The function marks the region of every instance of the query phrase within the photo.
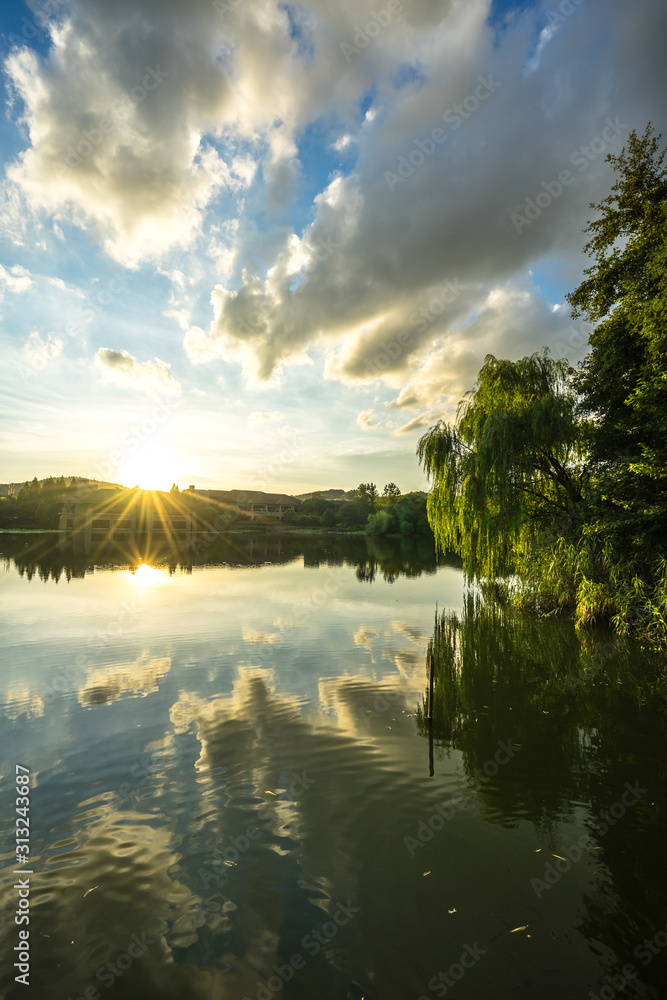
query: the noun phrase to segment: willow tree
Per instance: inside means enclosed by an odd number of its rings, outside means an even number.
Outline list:
[[[492,578],[512,568],[539,535],[555,522],[572,523],[584,501],[585,470],[582,463],[585,427],[575,415],[576,399],[569,386],[573,372],[566,361],[552,359],[546,349],[516,362],[487,356],[473,389],[461,401],[454,424],[439,422],[422,437],[416,451],[432,486],[428,499],[428,515],[439,550],[459,553],[468,572]]]

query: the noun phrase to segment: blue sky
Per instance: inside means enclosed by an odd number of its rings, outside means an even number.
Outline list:
[[[664,9],[650,0],[565,0],[561,3],[409,0],[380,4],[230,0],[184,4],[178,0],[48,0],[1,10],[0,22],[5,114],[0,126],[3,156],[0,208],[1,482],[61,474],[90,475],[131,485],[274,488],[290,492],[395,480],[404,491],[426,486],[414,453],[418,439],[437,419],[450,419],[488,353],[515,359],[546,346],[575,363],[584,356],[586,327],[572,322],[563,296],[581,280],[588,204],[606,196],[613,178],[604,154],[619,152],[631,129],[664,128]]]

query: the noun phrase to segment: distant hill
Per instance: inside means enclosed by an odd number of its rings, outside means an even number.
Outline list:
[[[327,490],[315,491],[303,494],[295,495],[298,499],[305,500],[316,498],[327,500],[353,500],[356,495],[356,490],[329,489]]]
[[[75,485],[79,483],[87,483],[92,486],[96,486],[101,489],[114,488],[122,488],[119,484],[96,480],[78,476],[64,476],[64,486]],[[8,497],[11,484],[14,488],[14,495],[17,495],[21,487],[27,484],[33,480],[29,480],[24,482],[16,481],[12,483],[0,483],[0,496]],[[62,477],[47,477],[38,481],[42,486],[50,480],[59,480]]]

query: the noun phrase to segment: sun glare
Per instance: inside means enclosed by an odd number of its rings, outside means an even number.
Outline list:
[[[118,480],[130,489],[136,485],[145,490],[155,490],[168,491],[174,481],[173,469],[174,462],[166,449],[156,448],[139,453],[128,460],[119,468]]]
[[[164,581],[166,575],[164,571],[148,565],[143,562],[131,575],[132,582],[141,586],[152,586]]]

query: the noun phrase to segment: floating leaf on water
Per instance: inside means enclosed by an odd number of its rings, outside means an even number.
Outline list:
[[[520,931],[526,930],[529,926],[530,925],[522,925],[511,930],[510,933],[514,933]]]
[[[423,876],[427,876],[427,875],[431,874],[431,871],[429,870],[424,872],[423,871]]]
[[[84,893],[83,899],[84,898],[91,892],[95,890],[94,889],[98,888],[97,884],[96,886],[92,887]]]
[[[540,848],[541,849],[537,849],[533,852],[535,853],[537,853],[541,852],[542,849]]]
[[[543,710],[543,714],[549,714],[549,712],[545,710]]]
[[[230,861],[225,861],[224,864],[231,867],[234,866],[236,866],[236,864]]]
[[[449,909],[448,912],[450,914],[456,913],[457,912],[456,908],[451,908],[453,909]]]
[[[559,859],[560,860],[567,861],[567,859],[566,859],[561,856],[552,853],[552,856]]]
[[[265,790],[265,794],[270,794],[277,797],[275,792],[274,792],[270,790]]]

